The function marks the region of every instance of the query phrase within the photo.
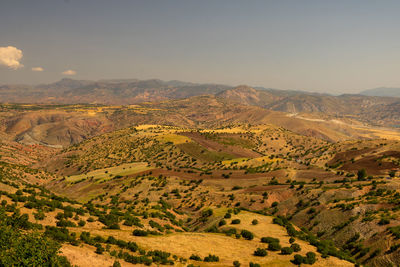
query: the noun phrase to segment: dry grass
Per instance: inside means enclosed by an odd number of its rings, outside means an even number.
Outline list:
[[[67,177],[66,180],[69,182],[73,182],[77,181],[91,177],[93,177],[93,179],[99,179],[102,181],[107,180],[117,175],[125,176],[141,172],[152,169],[152,168],[147,166],[147,163],[143,162],[136,162],[134,163],[130,163],[124,164],[117,166],[108,168],[100,169],[93,171],[89,172],[86,174],[81,174]]]
[[[95,249],[92,247],[87,245],[75,246],[64,244],[61,249],[61,255],[66,256],[72,265],[77,266],[85,267],[86,266],[98,266],[107,267],[112,266],[115,260],[114,258],[106,254],[106,253],[101,255],[94,253]],[[122,261],[124,260],[119,260],[122,266],[145,266],[143,265],[135,265]]]
[[[181,135],[174,134],[170,133],[172,134],[166,134],[158,136],[157,137],[156,139],[162,142],[171,142],[176,145],[186,143],[191,141],[191,139],[185,136]]]
[[[241,224],[233,225],[239,229],[246,229],[254,233],[256,237],[251,241],[227,236],[223,234],[203,233],[176,233],[168,235],[144,237],[133,237],[130,230],[111,230],[101,229],[90,231],[94,235],[98,234],[103,236],[107,236],[111,235],[117,238],[136,242],[140,246],[151,251],[156,249],[169,252],[180,257],[189,258],[193,253],[203,258],[209,254],[213,254],[219,256],[220,260],[218,263],[210,263],[191,261],[188,262],[201,266],[232,266],[233,261],[238,260],[244,266],[248,266],[249,262],[255,262],[265,266],[294,266],[290,261],[294,255],[282,255],[277,252],[268,251],[268,256],[264,257],[257,257],[253,255],[254,250],[259,247],[267,248],[267,245],[260,242],[260,237],[267,236],[279,238],[282,246],[289,246],[289,237],[283,227],[276,225],[272,223],[272,217],[246,212],[242,212],[232,217],[241,219]],[[316,252],[316,248],[300,240],[295,240],[302,247],[302,251],[298,254],[304,255],[311,250],[317,254],[317,262],[312,266],[353,266],[351,263],[332,257],[325,259],[321,258],[320,254]],[[258,219],[259,225],[251,225],[252,219]]]

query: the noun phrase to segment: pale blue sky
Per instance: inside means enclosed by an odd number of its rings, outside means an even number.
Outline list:
[[[130,1],[72,0],[25,0],[0,0],[0,47],[13,46],[23,51],[22,63],[25,67],[14,70],[0,65],[0,83],[31,83],[52,82],[65,77],[81,79],[130,78],[158,78],[166,80],[180,80],[196,82],[213,82],[233,85],[244,84],[284,89],[295,89],[334,93],[353,92],[381,86],[400,87],[400,1],[336,0],[249,1],[219,0],[157,0]],[[77,75],[68,76],[60,74],[66,70],[75,70]],[[43,67],[43,72],[33,72],[31,67]]]

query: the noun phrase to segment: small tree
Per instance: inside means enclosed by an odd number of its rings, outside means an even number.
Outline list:
[[[281,250],[281,254],[285,255],[289,255],[293,253],[293,249],[290,247],[283,247]]]
[[[268,248],[268,250],[273,251],[277,251],[281,250],[281,247],[279,243],[277,242],[271,242],[273,243],[269,243]]]
[[[233,219],[231,222],[231,224],[240,224],[241,220],[240,222],[240,219]]]
[[[204,262],[217,262],[219,261],[219,257],[215,255],[210,254],[204,258]]]
[[[263,257],[267,256],[267,251],[265,249],[261,248],[257,248],[254,252],[255,257],[256,256]]]
[[[104,254],[102,253],[106,250],[101,246],[102,245],[98,243],[94,246],[96,246],[96,250],[95,253],[100,254]]]
[[[292,248],[294,252],[298,252],[301,251],[301,248],[299,244],[295,243],[294,242],[291,246],[291,248]]]
[[[246,239],[248,240],[252,240],[254,238],[254,234],[247,230],[242,230],[241,232],[241,236]]]
[[[365,179],[367,175],[366,170],[364,169],[360,169],[357,173],[358,180],[360,180],[360,181]]]
[[[292,261],[293,264],[298,265],[302,265],[300,264],[304,263],[304,257],[298,254],[297,253],[294,257],[294,259]]]
[[[201,260],[200,256],[193,254],[189,257],[189,259],[197,261],[201,261]]]
[[[312,265],[313,264],[316,262],[316,254],[313,252],[307,252],[306,255],[305,263]]]

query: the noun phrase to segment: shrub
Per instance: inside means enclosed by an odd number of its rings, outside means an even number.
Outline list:
[[[300,265],[303,263],[305,264],[309,264],[311,265],[315,263],[316,261],[316,254],[313,252],[307,252],[306,256],[304,257],[298,254],[295,255],[293,260],[292,261],[293,264]]]
[[[390,223],[390,220],[386,218],[382,218],[378,223],[380,225],[386,225]]]
[[[213,210],[211,209],[206,209],[202,211],[202,217],[204,218],[209,217],[213,215]]]
[[[274,242],[279,243],[280,240],[276,238],[270,237],[262,237],[261,240],[262,243],[272,243]]]
[[[281,248],[280,244],[276,242],[271,242],[273,243],[269,243],[268,248],[268,250],[273,251],[277,251],[281,250]]]
[[[301,248],[299,244],[295,243],[293,243],[290,247],[292,248],[294,252],[298,252],[301,251]]]
[[[223,232],[227,235],[229,236],[234,235],[237,233],[236,228],[230,228],[223,231]]]
[[[249,265],[249,267],[260,267],[260,265],[256,263],[250,262]]]
[[[261,248],[257,248],[254,252],[254,256],[264,257],[267,256],[267,252],[266,249]]]
[[[45,218],[45,214],[41,211],[36,212],[38,213],[33,213],[35,219],[38,220],[43,220]]]
[[[40,233],[34,232],[24,233],[17,228],[3,225],[5,222],[0,210],[0,240],[2,241],[0,245],[0,266],[71,266],[66,258],[59,255],[60,244],[52,239]]]
[[[143,224],[141,223],[139,218],[137,217],[132,216],[128,215],[130,216],[126,216],[123,225],[129,226],[133,226],[134,225],[139,227],[143,227]]]
[[[219,257],[215,255],[210,254],[204,258],[204,262],[217,262],[219,261]]]
[[[59,227],[76,227],[76,224],[75,223],[65,219],[60,219],[62,220],[57,221],[56,225]]]
[[[316,262],[316,254],[313,252],[307,252],[306,255],[305,263],[308,264],[312,265],[313,264]]]
[[[291,262],[296,265],[300,265],[304,263],[304,257],[298,254],[297,253],[294,257],[294,258]]]
[[[234,261],[233,264],[234,267],[240,267],[241,265],[239,261]]]
[[[390,227],[389,230],[391,233],[392,234],[394,235],[396,239],[400,239],[400,226],[393,226],[395,227]]]
[[[367,174],[365,169],[361,169],[357,172],[357,176],[358,180],[364,180],[366,178]]]
[[[240,219],[233,219],[231,222],[231,224],[240,224],[241,220],[240,222]]]
[[[293,253],[294,252],[292,248],[290,247],[283,247],[281,250],[281,254],[285,255],[289,255]]]
[[[189,257],[189,259],[197,261],[201,261],[201,260],[200,256],[193,254]]]
[[[100,254],[101,254],[106,250],[101,246],[102,245],[98,243],[94,246],[96,246],[96,250],[95,253]]]
[[[99,221],[103,223],[108,229],[120,229],[118,222],[119,222],[119,218],[117,215],[113,214],[105,214],[107,215],[103,215],[99,216]]]
[[[244,238],[248,240],[252,240],[254,238],[254,234],[251,232],[247,230],[242,230],[241,232],[241,236]]]
[[[295,242],[295,238],[291,237],[290,236],[289,243],[291,244]]]
[[[257,219],[253,219],[255,220],[252,220],[252,225],[257,225],[259,223]]]
[[[148,232],[144,230],[136,229],[133,231],[133,235],[136,236],[147,236],[148,234]]]

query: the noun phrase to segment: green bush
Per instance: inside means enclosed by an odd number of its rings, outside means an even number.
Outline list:
[[[248,240],[252,240],[254,238],[254,234],[251,232],[247,230],[242,230],[241,232],[241,236],[244,238]]]
[[[106,250],[102,247],[102,245],[98,243],[94,246],[96,246],[96,250],[95,253],[100,254],[104,254],[102,253]]]
[[[290,247],[292,248],[294,252],[298,252],[301,251],[301,248],[299,244],[296,243],[292,243]]]
[[[262,237],[261,240],[262,243],[274,243],[272,242],[279,243],[280,241],[280,240],[276,238],[270,237]]]
[[[305,263],[308,264],[312,265],[313,264],[316,262],[316,254],[313,252],[307,252],[306,255]]]
[[[305,264],[309,264],[311,265],[315,263],[316,261],[316,254],[313,252],[307,252],[306,256],[304,257],[298,254],[295,255],[293,261],[292,259],[292,263],[296,265],[300,265],[304,263]]]
[[[297,253],[294,257],[294,258],[291,262],[296,265],[300,265],[304,263],[304,257],[298,254]]]
[[[290,247],[285,247],[281,248],[281,254],[285,255],[289,255],[293,253],[295,251]]]
[[[217,262],[219,261],[219,257],[215,255],[210,254],[204,258],[204,262]]]
[[[200,256],[193,254],[189,257],[189,259],[197,261],[201,261],[202,259],[201,260]]]
[[[19,219],[19,216],[9,217],[0,208],[0,266],[71,266],[65,257],[59,256],[59,250],[61,246],[59,243],[44,235],[35,231],[31,232],[24,232],[20,226],[26,226],[15,221]]]
[[[261,248],[257,248],[254,252],[254,256],[264,257],[267,256],[267,252],[266,249]]]
[[[233,219],[231,222],[231,224],[240,224],[241,220],[240,222],[240,219]]]
[[[280,244],[276,242],[271,242],[273,243],[269,243],[268,248],[268,250],[273,251],[277,251],[281,250],[281,248]]]
[[[231,213],[226,213],[224,216],[225,219],[227,219],[231,218]]]
[[[367,176],[366,170],[365,169],[361,169],[357,172],[357,176],[358,180],[365,180],[365,179]]]
[[[133,231],[133,235],[136,236],[147,236],[148,234],[148,232],[144,230],[136,229]]]

